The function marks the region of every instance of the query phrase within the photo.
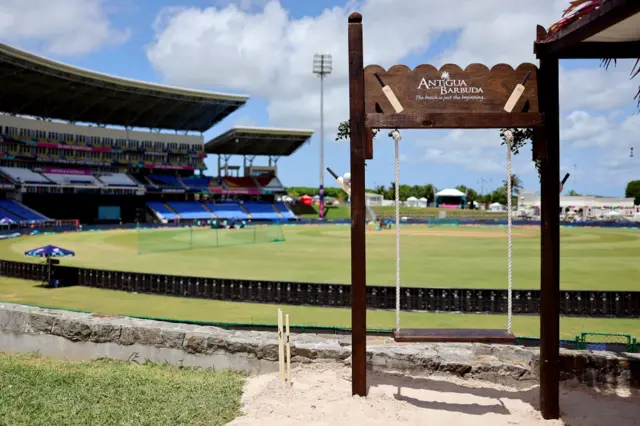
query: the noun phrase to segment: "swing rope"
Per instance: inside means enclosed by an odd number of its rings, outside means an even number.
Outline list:
[[[398,130],[394,130],[388,134],[394,139],[395,157],[395,213],[396,255],[396,332],[400,332],[400,312],[401,306],[400,299],[401,295],[400,282],[401,273],[400,268],[401,255],[400,242],[400,203],[399,188],[400,184],[399,171],[399,143],[402,138]],[[508,244],[508,310],[507,331],[511,334],[512,326],[512,199],[511,195],[512,187],[511,176],[512,170],[511,145],[513,141],[513,135],[511,131],[506,131],[504,135],[507,147],[507,206],[508,210],[507,214]]]
[[[400,307],[401,309],[400,299],[401,295],[400,284],[401,271],[400,266],[401,257],[400,232],[400,195],[399,186],[400,182],[399,171],[399,142],[401,139],[400,133],[396,130],[390,133],[390,134],[394,141],[395,149],[395,226],[396,248],[396,330],[400,330]]]
[[[513,134],[510,130],[505,132],[505,137],[507,149],[507,206],[508,210],[507,214],[508,242],[508,316],[507,331],[512,332],[512,170],[511,149],[511,145],[513,141]]]

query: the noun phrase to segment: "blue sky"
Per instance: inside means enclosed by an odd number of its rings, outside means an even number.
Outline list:
[[[542,0],[535,2],[500,0],[458,0],[456,9],[445,3],[430,0],[301,1],[235,0],[138,0],[58,0],[54,5],[44,0],[33,0],[41,6],[26,6],[21,0],[7,0],[4,13],[15,20],[0,21],[0,40],[76,66],[125,77],[182,86],[251,95],[248,105],[204,134],[206,141],[236,124],[311,129],[316,132],[311,141],[291,157],[279,160],[279,173],[285,185],[317,185],[319,180],[319,81],[311,75],[312,54],[318,51],[333,53],[335,73],[327,78],[325,97],[325,164],[342,173],[349,169],[349,144],[333,142],[338,122],[348,116],[346,66],[346,17],[352,9],[363,12],[365,28],[365,62],[388,66],[399,62],[407,65],[457,63],[463,67],[474,61],[487,64],[533,62],[532,45],[536,24],[548,25],[559,18],[567,0]],[[630,61],[623,61],[614,69],[603,71],[597,61],[563,61],[561,81],[562,122],[561,171],[573,173],[567,188],[590,194],[623,196],[626,181],[640,177],[637,160],[627,155],[637,139],[640,123],[633,97],[639,81],[629,82]],[[463,184],[478,189],[493,190],[506,176],[506,154],[495,131],[403,131],[401,181],[408,184],[434,183],[439,189]],[[368,164],[367,187],[389,183],[393,177],[393,143],[384,136],[375,145],[375,159]],[[528,146],[514,162],[514,172],[523,178],[526,190],[539,190]],[[208,162],[213,173],[217,161],[213,157]],[[500,23],[506,20],[514,24],[507,29]],[[330,175],[324,174],[328,186],[332,186]],[[25,30],[24,21],[32,23]]]

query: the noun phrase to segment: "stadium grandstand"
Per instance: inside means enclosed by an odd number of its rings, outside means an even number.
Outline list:
[[[217,219],[246,219],[260,221],[296,219],[288,207],[275,201],[285,190],[277,175],[277,158],[292,154],[311,137],[312,131],[251,128],[234,128],[207,143],[205,148],[203,133],[246,104],[248,96],[189,90],[115,77],[68,66],[0,43],[0,222],[20,224],[68,219],[90,224],[124,222],[158,222]],[[218,155],[218,171],[210,176],[204,161],[208,153]],[[243,167],[229,165],[233,156],[243,156]],[[253,164],[257,156],[268,157],[268,165],[259,166]]]

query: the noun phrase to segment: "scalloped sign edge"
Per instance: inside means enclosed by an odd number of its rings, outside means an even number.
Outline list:
[[[426,113],[430,112],[469,113],[504,112],[503,108],[514,89],[524,80],[524,75],[532,71],[520,99],[513,111],[539,112],[538,100],[537,65],[530,63],[523,63],[514,68],[509,64],[499,63],[490,68],[483,64],[475,63],[467,65],[464,69],[455,64],[446,64],[438,68],[429,64],[421,64],[412,69],[405,65],[393,65],[387,70],[381,66],[373,64],[364,68],[365,90],[365,113],[394,113],[394,107],[382,89],[382,83],[390,87],[404,108],[403,113]]]

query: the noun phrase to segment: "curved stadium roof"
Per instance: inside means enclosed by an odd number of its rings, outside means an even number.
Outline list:
[[[205,152],[209,154],[228,155],[273,156],[287,156],[291,155],[295,152],[306,142],[310,139],[313,134],[312,130],[291,129],[256,127],[237,126],[211,140],[205,144]]]
[[[85,70],[60,63],[0,43],[0,111],[18,115],[25,115],[69,121],[134,127],[204,132],[246,103],[248,96],[191,90],[136,81]]]

